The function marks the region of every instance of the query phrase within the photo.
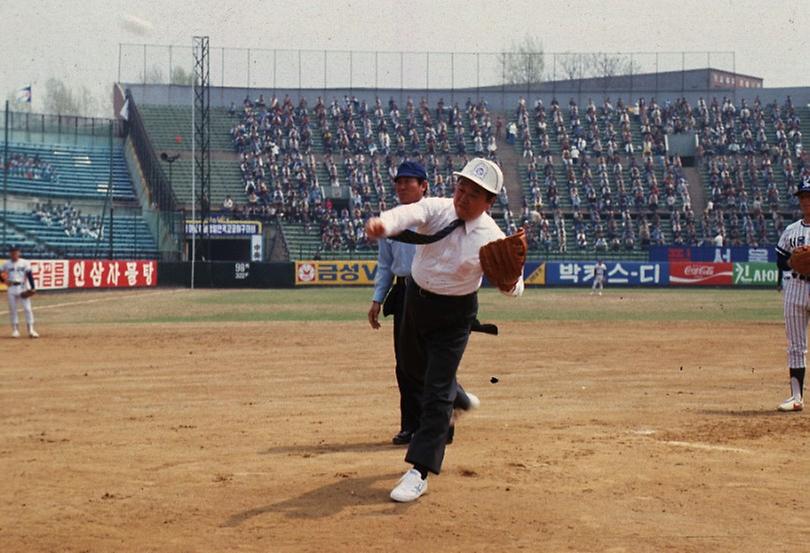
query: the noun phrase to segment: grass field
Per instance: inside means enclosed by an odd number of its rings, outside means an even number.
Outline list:
[[[473,335],[459,373],[459,381],[482,398],[481,409],[461,419],[441,476],[431,478],[430,493],[412,505],[393,505],[386,495],[404,469],[403,449],[389,445],[399,423],[389,321],[376,333],[366,323],[369,289],[198,291],[160,289],[153,291],[43,294],[34,300],[41,340],[0,338],[5,361],[0,369],[0,468],[5,476],[0,511],[0,551],[178,551],[610,551],[752,551],[802,549],[810,539],[810,502],[804,494],[810,463],[805,452],[810,421],[805,414],[779,415],[773,408],[788,392],[780,295],[774,290],[608,290],[604,297],[591,297],[586,290],[528,290],[525,297],[512,301],[488,290],[481,293],[480,320],[500,325],[500,337]]]
[[[324,288],[320,289],[270,290],[171,290],[97,293],[91,296],[72,293],[40,296],[36,304],[48,308],[38,317],[44,322],[57,324],[106,323],[268,322],[273,321],[340,322],[365,321],[371,292],[367,288]],[[501,321],[541,322],[546,321],[747,321],[778,322],[782,320],[781,296],[774,290],[752,290],[736,291],[719,289],[691,290],[668,289],[664,290],[620,289],[609,290],[604,297],[591,297],[587,290],[571,289],[542,290],[528,289],[523,298],[512,301],[491,290],[484,290],[480,295],[480,317]],[[128,302],[129,298],[136,298],[124,310],[117,307],[120,302]],[[76,303],[52,310],[52,305]],[[146,299],[154,294],[154,302]]]

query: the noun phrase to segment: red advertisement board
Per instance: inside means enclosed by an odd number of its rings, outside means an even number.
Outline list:
[[[157,261],[118,261],[72,260],[70,263],[69,288],[119,288],[152,287],[157,285]]]
[[[733,263],[685,262],[669,262],[670,274],[669,279],[670,285],[677,286],[731,286],[733,282]]]
[[[72,288],[119,288],[152,287],[157,286],[157,274],[158,262],[153,260],[123,261],[97,260],[30,260],[35,286],[38,290],[56,290]],[[0,284],[0,291],[6,289],[5,285]],[[0,264],[6,260],[0,259]]]

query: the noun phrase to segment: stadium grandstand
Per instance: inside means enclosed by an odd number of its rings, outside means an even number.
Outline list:
[[[0,143],[0,158],[7,169],[4,179],[4,216],[3,235],[5,244],[18,244],[30,255],[42,259],[68,258],[83,259],[129,259],[156,258],[159,254],[153,232],[143,215],[124,154],[120,123],[115,121],[64,116],[54,116],[21,112],[0,113],[8,130],[8,141]]]
[[[10,114],[5,242],[17,242],[41,256],[189,259],[193,226],[200,220],[256,223],[262,246],[253,261],[375,258],[376,244],[367,240],[362,229],[367,218],[396,203],[391,177],[404,159],[417,160],[428,169],[431,196],[452,196],[455,171],[475,156],[491,158],[501,166],[507,183],[491,214],[506,233],[526,227],[532,259],[648,259],[649,247],[713,245],[762,247],[774,244],[786,224],[796,218],[798,206],[793,195],[799,181],[810,176],[802,141],[810,122],[809,89],[767,89],[761,79],[709,68],[638,75],[629,78],[555,80],[522,87],[502,85],[447,89],[391,88],[261,88],[213,87],[208,122],[209,195],[194,189],[197,171],[190,86],[120,82],[114,89],[117,120],[88,122],[25,114]],[[197,254],[223,260],[248,259],[247,249],[222,247]],[[106,126],[112,125],[113,138],[106,137]]]

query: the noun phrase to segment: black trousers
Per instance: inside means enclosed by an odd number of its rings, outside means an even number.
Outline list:
[[[477,316],[478,302],[476,293],[463,296],[441,296],[423,290],[411,280],[407,286],[404,325],[408,331],[400,335],[400,357],[406,376],[410,382],[421,390],[421,411],[418,429],[412,438],[405,459],[409,463],[422,465],[435,474],[439,474],[444,456],[447,437],[454,407],[469,408],[469,399],[457,383],[456,374],[468,341],[471,327]]]
[[[421,411],[421,387],[405,375],[400,344],[401,340],[410,341],[410,331],[405,324],[406,279],[402,277],[397,277],[383,304],[383,316],[393,315],[393,334],[396,365],[396,376],[400,397],[401,431],[413,432],[418,428]]]

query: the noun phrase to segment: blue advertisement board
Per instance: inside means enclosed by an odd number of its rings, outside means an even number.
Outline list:
[[[711,246],[691,247],[661,246],[651,246],[650,251],[650,260],[660,262],[684,261],[705,262],[729,262],[742,263],[749,262],[776,263],[776,254],[773,246],[759,247],[760,248],[739,246],[731,247],[715,247]]]
[[[669,269],[667,263],[655,262],[624,262],[606,261],[607,273],[606,285],[611,286],[666,286],[669,282]],[[586,262],[549,262],[545,264],[545,286],[591,286],[593,282],[595,261]]]

